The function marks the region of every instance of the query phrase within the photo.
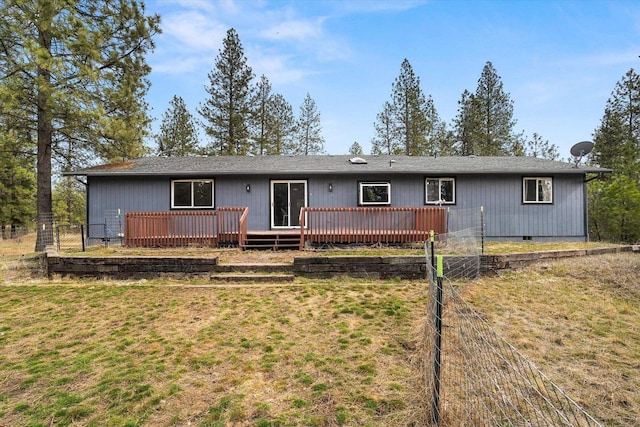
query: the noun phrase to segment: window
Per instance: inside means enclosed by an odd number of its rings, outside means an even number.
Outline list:
[[[540,177],[536,178],[523,178],[523,203],[552,203],[552,178],[548,177]]]
[[[172,191],[171,204],[171,208],[213,208],[213,180],[174,180],[172,182],[171,193]]]
[[[426,197],[425,199],[427,204],[455,204],[455,178],[426,178],[426,182],[425,186],[426,190]]]
[[[387,182],[380,183],[362,182],[359,185],[359,205],[390,205],[391,184]]]

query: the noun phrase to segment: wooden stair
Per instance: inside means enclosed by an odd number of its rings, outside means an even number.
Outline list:
[[[298,250],[300,245],[300,232],[296,230],[292,231],[287,230],[285,231],[272,231],[248,232],[246,240],[243,249],[248,250]]]

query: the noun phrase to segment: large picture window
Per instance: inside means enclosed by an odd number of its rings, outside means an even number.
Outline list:
[[[171,186],[171,207],[178,209],[201,209],[214,207],[213,199],[213,180],[173,180]]]
[[[525,177],[523,180],[523,203],[553,203],[553,185],[552,178],[548,177]]]
[[[425,200],[427,204],[455,204],[455,178],[426,178],[425,186],[426,192]]]
[[[391,184],[388,182],[359,182],[359,205],[389,205],[391,202]]]

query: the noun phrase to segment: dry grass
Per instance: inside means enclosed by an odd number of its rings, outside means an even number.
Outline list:
[[[463,295],[499,332],[590,413],[611,426],[640,426],[640,308],[640,258],[638,254],[627,253],[564,260],[541,264],[525,269],[503,273],[499,277],[483,278],[465,288]]]
[[[426,302],[424,282],[320,281],[297,281],[293,285],[213,286],[201,279],[181,282],[162,279],[134,281],[80,280],[63,278],[43,279],[32,243],[25,240],[0,245],[0,425],[91,425],[95,426],[150,425],[248,426],[425,425],[425,408],[417,350]],[[640,256],[629,254],[558,261],[467,284],[463,295],[510,341],[585,408],[611,426],[636,426],[640,417],[640,376],[640,313]],[[223,262],[288,261],[295,253],[217,251]],[[114,248],[91,250],[102,255],[127,250]],[[190,254],[211,253],[209,249],[192,248]]]
[[[196,246],[184,248],[133,248],[123,247],[118,244],[107,247],[97,245],[88,247],[84,253],[76,244],[69,248],[61,251],[62,255],[77,256],[109,256],[113,255],[150,256],[218,256],[221,263],[266,262],[292,262],[294,257],[329,256],[383,256],[391,254],[399,256],[412,255],[424,255],[424,245],[417,244],[407,247],[388,247],[376,245],[367,245],[352,247],[332,247],[300,251],[296,250],[270,251],[242,251],[236,248],[213,248]],[[546,242],[542,243],[534,242],[487,242],[485,246],[485,254],[499,254],[523,252],[578,249],[613,246],[615,245],[598,242]],[[468,250],[468,247],[457,248],[450,243],[444,244],[436,243],[437,250],[442,253],[451,253],[461,249]],[[31,245],[27,250],[33,250]]]
[[[425,425],[423,395],[417,371],[416,348],[425,301],[424,283],[374,282],[366,281],[297,283],[293,285],[213,286],[202,279],[178,282],[164,279],[135,281],[79,280],[56,277],[50,281],[32,274],[35,269],[3,269],[3,284],[0,288],[0,425],[160,426],[165,425],[236,426],[317,425]],[[19,261],[12,254],[11,263]]]

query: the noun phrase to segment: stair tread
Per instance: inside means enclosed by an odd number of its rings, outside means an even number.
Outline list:
[[[289,274],[285,274],[279,273],[275,274],[253,273],[217,273],[210,276],[210,280],[242,282],[247,282],[251,281],[258,282],[290,281],[295,280],[295,276],[293,273]]]
[[[289,250],[299,249],[300,243],[300,236],[297,234],[284,233],[284,234],[273,233],[265,234],[257,233],[253,234],[249,232],[244,242],[243,247],[244,250],[284,250],[291,249]]]

